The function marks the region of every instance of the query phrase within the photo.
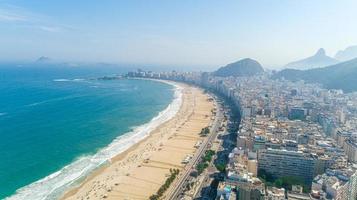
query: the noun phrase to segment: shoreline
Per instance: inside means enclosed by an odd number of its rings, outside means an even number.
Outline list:
[[[160,81],[182,87],[182,101],[179,109],[175,115],[149,132],[148,136],[144,138],[116,156],[111,159],[109,163],[92,172],[79,186],[67,190],[60,199],[100,199],[104,198],[109,199],[141,199],[145,196],[146,200],[150,195],[154,194],[164,181],[169,169],[174,168],[184,169],[182,162],[183,158],[190,154],[194,154],[196,150],[195,146],[199,140],[203,140],[199,136],[199,130],[207,126],[211,123],[211,108],[213,108],[213,103],[208,101],[208,97],[201,89],[180,83],[174,83],[170,81]],[[153,81],[159,81],[154,79]]]
[[[7,200],[26,199],[30,200],[35,199],[58,199],[62,196],[75,188],[78,188],[81,184],[94,175],[108,167],[114,158],[121,154],[125,155],[128,150],[144,141],[150,134],[154,130],[159,127],[164,123],[175,117],[181,106],[182,102],[182,92],[180,86],[174,82],[166,81],[162,81],[166,84],[172,85],[174,90],[174,97],[168,106],[157,115],[149,121],[134,128],[133,130],[115,138],[112,142],[95,154],[90,156],[83,156],[78,158],[74,161],[61,169],[43,178],[17,190],[15,194],[5,198]],[[64,174],[61,172],[72,171],[73,174]],[[88,160],[87,163],[80,163],[85,160]],[[64,180],[64,183],[59,183],[59,181]],[[101,157],[102,156],[108,157],[106,159]],[[92,165],[88,167],[85,165],[87,164]],[[79,169],[74,167],[79,167]]]

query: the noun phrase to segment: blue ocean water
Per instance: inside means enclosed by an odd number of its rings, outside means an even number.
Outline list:
[[[59,170],[84,155],[91,155],[105,147],[120,135],[131,131],[133,127],[138,126],[149,121],[168,106],[172,100],[174,92],[172,86],[158,82],[142,80],[125,80],[101,81],[88,78],[109,74],[110,70],[97,69],[24,67],[1,67],[0,72],[0,199],[13,194],[18,189]]]

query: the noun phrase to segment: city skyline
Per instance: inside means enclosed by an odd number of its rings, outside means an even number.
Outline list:
[[[258,60],[265,68],[278,68],[292,61],[313,55],[321,47],[326,49],[328,55],[333,57],[338,51],[357,44],[356,34],[357,30],[353,20],[357,18],[357,13],[353,10],[357,6],[357,2],[350,0],[338,1],[275,1],[271,0],[261,1],[228,1],[222,4],[213,1],[177,2],[170,2],[158,1],[148,3],[143,1],[132,1],[128,2],[106,1],[106,3],[77,1],[76,2],[10,1],[2,0],[0,4],[0,26],[1,30],[0,49],[0,62],[17,61],[32,61],[41,56],[46,56],[61,61],[126,63],[139,64],[189,66],[197,66],[212,69],[248,57]]]

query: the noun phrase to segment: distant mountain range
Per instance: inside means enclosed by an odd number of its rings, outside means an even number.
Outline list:
[[[332,89],[341,89],[345,92],[350,92],[357,91],[357,58],[352,60],[326,67],[307,70],[285,69],[273,75],[273,78],[283,78],[294,81],[301,80],[312,83],[318,83],[322,84],[325,88]]]
[[[223,77],[234,76],[238,77],[239,76],[251,76],[263,73],[264,71],[263,67],[256,61],[252,59],[248,58],[232,63],[218,69],[217,71],[213,72],[214,75]]]
[[[339,61],[331,57],[327,56],[325,50],[322,48],[320,48],[315,55],[312,56],[304,59],[289,63],[285,66],[285,68],[294,69],[302,69],[300,70],[306,69],[310,69],[328,66],[330,65],[337,64]]]
[[[336,59],[340,61],[347,61],[352,59],[357,58],[357,44],[356,46],[352,46],[348,47],[344,50],[338,51],[335,56],[335,60]]]

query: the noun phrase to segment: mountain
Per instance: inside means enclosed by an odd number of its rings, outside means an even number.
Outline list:
[[[47,63],[52,61],[52,59],[48,57],[42,56],[40,57],[36,60],[36,63]]]
[[[336,59],[340,61],[345,61],[350,60],[356,58],[357,58],[357,44],[356,46],[352,46],[348,47],[344,50],[338,51],[335,56],[335,60]]]
[[[246,58],[233,63],[227,65],[218,69],[218,70],[213,73],[216,76],[220,76],[224,77],[231,76],[251,76],[263,73],[264,71],[263,67],[256,61],[252,59],[248,58]]]
[[[341,89],[345,92],[352,92],[357,91],[357,58],[352,60],[326,67],[307,70],[285,69],[273,75],[273,78],[283,78],[294,81],[303,80],[310,83],[318,83],[322,84],[325,88],[332,89]]]
[[[331,57],[327,56],[325,50],[322,48],[320,48],[315,55],[312,56],[301,60],[289,63],[285,66],[285,68],[296,69],[310,69],[328,66],[331,65],[339,63],[337,62],[339,61]]]

